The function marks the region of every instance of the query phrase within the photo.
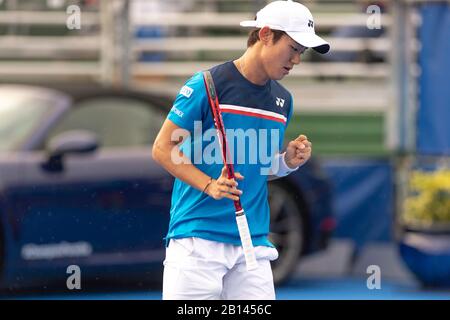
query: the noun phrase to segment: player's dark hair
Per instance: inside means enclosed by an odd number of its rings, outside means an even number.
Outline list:
[[[260,28],[257,29],[255,29],[250,32],[249,35],[247,42],[247,47],[249,47],[253,46],[256,42],[260,40],[259,35]],[[281,38],[285,33],[284,31],[276,30],[270,30],[274,33],[273,42],[274,44],[280,40]]]

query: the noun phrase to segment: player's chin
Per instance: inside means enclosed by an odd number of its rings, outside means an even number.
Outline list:
[[[280,73],[277,73],[271,77],[272,80],[276,80],[278,81],[284,78],[287,74],[283,72],[278,72]]]

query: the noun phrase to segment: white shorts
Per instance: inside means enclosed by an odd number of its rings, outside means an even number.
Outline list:
[[[209,300],[214,299],[237,300],[275,300],[275,292],[270,261],[278,258],[278,253],[275,248],[260,246],[254,248],[259,265],[256,270],[247,271],[242,247],[198,238],[183,238],[181,239],[171,239],[166,250],[166,258],[164,262],[163,293],[163,300]]]

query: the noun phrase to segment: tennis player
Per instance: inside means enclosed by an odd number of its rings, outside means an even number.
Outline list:
[[[173,189],[169,228],[166,240],[166,257],[164,263],[163,299],[260,299],[275,300],[275,292],[270,261],[278,258],[278,252],[268,239],[270,215],[268,201],[267,180],[282,177],[296,170],[311,157],[312,144],[305,135],[300,135],[294,140],[289,142],[285,151],[281,152],[284,134],[293,112],[293,97],[278,81],[288,74],[294,66],[300,63],[302,55],[308,47],[325,54],[330,48],[328,43],[315,34],[313,17],[306,7],[294,1],[276,1],[270,3],[258,12],[255,20],[241,22],[240,26],[253,28],[249,36],[245,53],[236,60],[223,63],[210,69],[216,87],[228,142],[232,146],[231,155],[238,181],[227,178],[217,141],[213,139],[215,130],[201,71],[192,76],[181,89],[153,145],[152,157],[175,177]],[[257,270],[247,271],[235,218],[233,201],[239,198],[246,214],[258,263]],[[270,156],[270,166],[263,158],[261,154]],[[238,142],[230,140],[229,129]]]

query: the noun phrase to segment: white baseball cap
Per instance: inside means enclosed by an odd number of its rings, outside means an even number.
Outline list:
[[[256,13],[256,20],[243,21],[239,24],[244,27],[253,27],[260,28],[267,26],[272,29],[286,32],[291,38],[301,45],[308,48],[312,48],[316,51],[322,54],[327,53],[330,49],[330,45],[320,37],[315,34],[314,23],[313,17],[308,8],[301,4],[290,0],[285,1],[275,1],[270,3]]]

